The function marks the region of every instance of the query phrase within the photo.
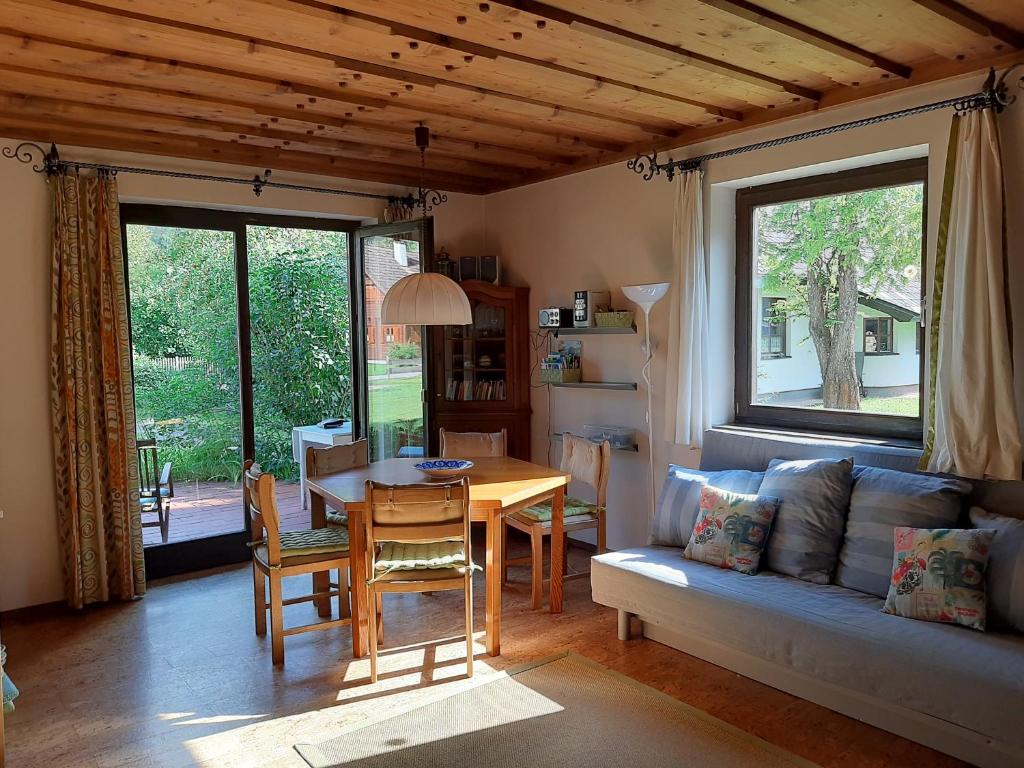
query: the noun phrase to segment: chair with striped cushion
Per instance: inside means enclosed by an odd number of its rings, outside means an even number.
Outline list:
[[[564,501],[564,529],[567,536],[571,532],[589,529],[597,529],[597,550],[599,554],[606,551],[606,498],[610,464],[610,445],[608,441],[598,444],[565,432],[563,439],[563,453],[560,468],[571,475],[573,479],[591,486],[596,492],[596,502],[588,502],[568,495]],[[503,517],[502,582],[508,584],[508,565],[528,564],[532,566],[531,589],[532,607],[540,609],[543,598],[543,538],[551,534],[551,502],[547,501]],[[509,527],[528,534],[531,542],[531,555],[523,558],[507,558],[507,535]],[[589,576],[589,572],[569,575],[566,579]],[[563,557],[563,565],[568,560]]]
[[[364,438],[351,443],[322,448],[307,447],[305,458],[306,477],[310,479],[354,468],[369,466],[369,441]],[[343,570],[339,575],[340,579],[338,583],[330,583],[330,587],[342,590],[345,596],[342,602],[342,617],[350,616],[350,587],[347,570]],[[337,527],[347,530],[348,524],[348,517],[344,510],[328,506],[325,511],[326,523],[328,527]]]
[[[473,657],[472,575],[474,570],[471,553],[469,483],[465,477],[456,482],[403,485],[387,485],[367,480],[365,495],[368,512],[366,516],[367,544],[371,576],[367,581],[370,605],[374,605],[383,593],[431,592],[449,590],[464,590],[467,658],[467,676],[473,677]],[[369,628],[371,681],[376,682],[378,675],[378,619],[375,611],[369,611]]]
[[[286,577],[338,570],[346,584],[350,567],[348,529],[332,527],[281,533],[276,500],[275,477],[261,471],[259,465],[250,460],[245,463],[243,490],[245,507],[250,520],[254,591],[256,634],[265,637],[267,630],[267,612],[269,608],[273,664],[284,663],[284,637],[312,630],[324,630],[352,624],[348,617],[285,629],[283,618],[283,606],[339,597],[339,613],[347,597],[339,589],[287,599],[283,599],[282,580]],[[266,581],[270,584],[268,601],[266,590]]]

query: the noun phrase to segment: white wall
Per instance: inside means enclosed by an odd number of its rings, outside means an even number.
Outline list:
[[[5,514],[0,521],[0,611],[63,599],[57,532],[49,401],[49,197],[44,178],[19,163],[4,159],[0,164],[0,302],[0,387],[0,509]],[[147,202],[374,220],[382,214],[381,201],[267,189],[257,199],[248,187],[148,176],[123,174],[118,177],[120,195],[123,202]],[[435,211],[435,241],[455,254],[482,253],[484,198],[450,193],[448,203]],[[65,158],[245,177],[253,175],[253,168],[62,147]],[[407,189],[332,178],[275,173],[274,180],[364,191],[404,194]],[[0,145],[13,147],[17,142],[0,139]]]
[[[575,288],[611,289],[615,305],[626,308],[619,286],[672,279],[671,238],[673,187],[660,178],[646,184],[620,164],[491,195],[486,206],[488,250],[500,254],[511,279],[531,286],[531,310],[566,302]],[[944,110],[836,135],[710,162],[706,178],[707,241],[709,250],[712,399],[713,422],[727,422],[733,411],[735,189],[802,175],[830,172],[867,163],[859,158],[871,154],[870,164],[928,154],[931,189],[928,210],[928,254],[933,259],[950,111]],[[984,77],[975,76],[844,108],[697,146],[675,156],[690,156],[877,114],[975,91]],[[615,548],[640,544],[646,540],[647,489],[645,440],[642,434],[640,456],[614,452],[610,489],[609,544]],[[552,431],[577,428],[584,423],[604,422],[644,429],[645,394],[642,385],[637,393],[553,391],[550,420]],[[1024,242],[1024,222],[1013,214],[1024,202],[1024,104],[1017,104],[1001,118],[1006,157],[1013,314],[1019,328],[1024,312],[1024,273],[1019,269]],[[642,358],[638,337],[584,337],[584,377],[612,380],[638,380]],[[663,474],[669,461],[695,465],[700,454],[664,441],[664,371],[670,302],[664,300],[652,313],[652,333],[656,341],[654,424],[656,473]],[[533,390],[533,458],[543,460],[547,447],[548,415],[546,389]],[[1024,400],[1024,333],[1015,334],[1019,400]]]

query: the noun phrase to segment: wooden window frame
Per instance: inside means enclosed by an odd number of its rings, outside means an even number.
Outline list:
[[[879,316],[875,317],[863,317],[862,337],[863,351],[866,356],[888,356],[898,354],[898,350],[895,349],[895,327],[893,318],[885,316]],[[871,351],[867,351],[867,337],[868,331],[867,327],[869,322],[876,323],[886,323],[888,326],[888,331],[885,337],[888,341],[888,349]],[[877,340],[879,335],[876,330],[875,336]]]
[[[735,371],[735,421],[740,424],[895,439],[919,444],[923,439],[925,384],[924,354],[919,357],[919,379],[921,390],[918,415],[913,417],[831,410],[761,405],[752,403],[757,367],[754,358],[756,340],[753,313],[753,213],[759,207],[798,200],[914,183],[923,183],[921,278],[923,308],[927,265],[928,160],[924,157],[741,189],[736,192]]]
[[[790,357],[789,352],[789,321],[788,314],[781,319],[767,324],[781,328],[781,334],[778,335],[782,342],[782,350],[778,353],[765,353],[763,345],[763,331],[762,334],[762,342],[759,346],[760,360],[768,360],[785,359]],[[762,328],[766,325],[765,321],[764,304],[766,301],[774,303],[784,301],[782,297],[762,296],[761,319],[760,325]]]

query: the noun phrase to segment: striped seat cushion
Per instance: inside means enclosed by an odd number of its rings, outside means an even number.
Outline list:
[[[893,537],[895,527],[936,529],[956,527],[961,513],[961,497],[971,489],[970,484],[955,479],[858,465],[853,471],[854,480],[843,542],[839,555],[835,583],[864,593],[886,598],[889,589],[894,554]]]
[[[728,470],[712,472],[704,472],[674,465],[670,465],[659,496],[649,542],[655,545],[685,547],[689,541],[698,513],[701,491],[705,485],[726,491],[744,494],[756,494],[764,477],[764,473],[744,470]]]
[[[380,543],[380,549],[375,562],[375,569],[380,572],[399,570],[403,571],[445,569],[463,569],[467,566],[463,541],[448,541],[407,543],[386,541]]]
[[[292,558],[306,557],[321,554],[340,554],[348,552],[349,548],[348,534],[346,529],[332,527],[288,532],[281,532],[280,537],[280,550],[282,561]],[[256,550],[257,555],[263,562],[268,562],[268,554],[266,544],[260,544]]]
[[[780,503],[766,550],[767,560],[762,562],[765,568],[813,583],[828,584],[836,567],[838,552],[843,536],[852,482],[853,458],[786,461],[777,458],[771,461],[759,490],[758,495],[779,499]]]
[[[328,525],[339,526],[347,526],[348,522],[348,518],[346,514],[332,509],[326,509],[326,521]]]
[[[596,504],[584,501],[577,498],[567,496],[564,500],[563,518],[567,519],[571,517],[588,516],[596,518],[599,508]],[[543,523],[552,521],[552,504],[550,500],[529,507],[521,511],[521,515],[534,521]]]

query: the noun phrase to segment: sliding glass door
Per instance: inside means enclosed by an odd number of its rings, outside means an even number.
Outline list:
[[[362,427],[354,403],[352,326],[359,318],[352,301],[351,222],[143,205],[124,205],[122,209],[136,392],[137,428],[143,484],[144,541],[149,578],[246,560],[249,556],[240,482],[243,460],[253,457],[278,478],[278,504],[284,530],[309,527],[309,512],[302,509],[292,437],[293,428],[335,418]]]
[[[424,393],[427,352],[421,326],[384,324],[381,314],[383,298],[390,288],[402,278],[425,270],[432,250],[432,219],[362,228],[356,232],[358,261],[363,277],[362,283],[365,329],[364,343],[368,425],[371,460],[425,456],[430,418]]]

